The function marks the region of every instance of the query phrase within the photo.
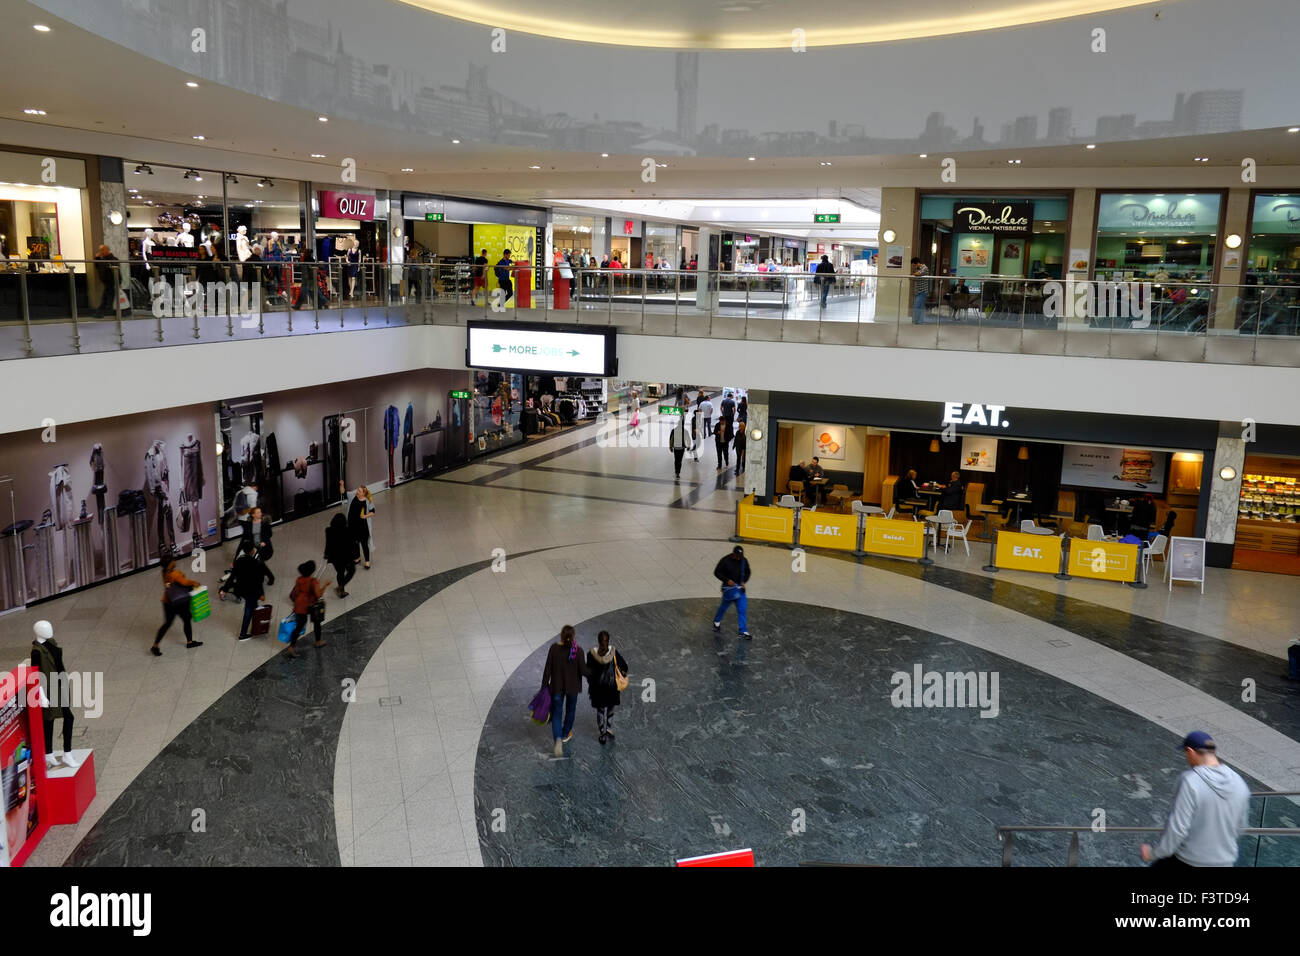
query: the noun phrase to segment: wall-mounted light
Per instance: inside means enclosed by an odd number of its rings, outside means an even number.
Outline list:
[[[401,238],[402,234],[402,230],[400,226],[393,227],[393,236],[396,238]]]
[[[108,219],[114,225],[121,225],[124,220],[121,211],[113,210],[109,212]]]
[[[1224,241],[1227,248],[1232,249],[1236,249],[1240,247],[1242,243],[1242,237],[1239,235],[1234,233],[1227,236]]]
[[[223,454],[224,449],[224,444],[218,441],[215,445],[215,452],[218,457]]]
[[[1232,482],[1237,476],[1237,471],[1232,465],[1224,465],[1219,471],[1219,477],[1226,482]]]
[[[893,242],[896,238],[896,232],[891,229],[886,229],[881,234],[881,239],[886,242]]]
[[[763,433],[761,428],[755,427],[750,430],[750,439],[757,442],[763,439]]]
[[[932,242],[931,247],[931,251],[932,255],[937,254],[938,246],[936,242]]]

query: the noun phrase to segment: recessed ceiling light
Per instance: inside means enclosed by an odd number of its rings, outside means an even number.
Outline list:
[[[190,88],[198,88],[199,84],[194,81],[187,81],[185,85]]]
[[[38,23],[33,25],[33,29],[38,32],[43,33],[47,33],[51,31],[51,28],[47,25]]]
[[[756,161],[756,157],[752,156],[748,156],[746,160],[751,162]]]
[[[205,140],[205,136],[203,135],[194,135],[191,139],[198,140]]]
[[[1095,144],[1086,144],[1085,149],[1089,150],[1093,150],[1097,148]]]
[[[318,119],[319,122],[327,122],[329,121],[328,117],[324,116],[319,116]]]
[[[407,168],[403,168],[402,167],[401,172],[405,173],[409,173],[414,172],[414,168]]]
[[[919,153],[919,158],[923,159],[928,157],[928,153],[921,153],[920,155]]]
[[[326,154],[310,153],[311,158],[326,158]]]
[[[1294,126],[1287,129],[1287,132],[1290,134],[1300,133],[1300,127],[1294,127]]]
[[[542,167],[539,165],[531,165],[527,168],[534,170],[540,170]]]
[[[602,159],[603,158],[609,158],[609,153],[605,152],[601,154]]]
[[[827,161],[819,161],[819,165],[822,166],[831,166],[833,162]]]
[[[452,139],[451,143],[456,144],[460,144],[461,140],[459,139]]]
[[[26,108],[22,111],[28,115],[34,115],[43,116],[47,115],[46,111],[44,110],[33,108]]]

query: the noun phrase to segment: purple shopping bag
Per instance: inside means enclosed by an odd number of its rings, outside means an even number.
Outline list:
[[[552,699],[548,688],[542,687],[530,703],[530,715],[533,722],[539,725],[544,725],[549,722]]]

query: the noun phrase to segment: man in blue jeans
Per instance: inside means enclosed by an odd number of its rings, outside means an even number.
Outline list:
[[[929,270],[918,257],[911,258],[912,274],[914,278],[913,305],[913,324],[924,324],[926,304],[930,290],[931,280],[929,276]]]
[[[733,603],[737,606],[740,636],[747,640],[753,639],[747,629],[747,603],[745,585],[751,575],[751,568],[744,556],[742,547],[736,546],[731,554],[723,557],[715,568],[714,575],[722,584],[722,600],[713,622],[714,633],[720,632],[722,620],[729,605]]]
[[[559,641],[550,647],[545,666],[542,683],[550,692],[552,699],[551,720],[554,739],[554,757],[563,757],[563,743],[572,740],[578,695],[581,691],[582,679],[586,674],[585,653],[576,642],[576,630],[571,624],[562,627]]]
[[[827,255],[822,255],[820,261],[815,270],[815,280],[820,286],[820,309],[826,309],[828,295],[834,280],[835,270]]]

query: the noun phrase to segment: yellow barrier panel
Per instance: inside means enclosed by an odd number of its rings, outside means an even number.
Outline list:
[[[999,568],[1042,572],[1055,574],[1059,572],[1062,550],[1062,540],[1055,535],[1040,535],[1016,532],[998,531],[994,564]]]
[[[858,518],[856,514],[847,515],[817,512],[810,512],[805,510],[801,516],[800,535],[799,542],[801,546],[816,547],[852,551],[856,549]]]
[[[1074,576],[1123,582],[1132,582],[1136,580],[1139,557],[1139,545],[1078,539],[1071,539],[1068,573]]]
[[[754,505],[752,493],[737,504],[736,536],[746,538],[785,544],[794,544],[794,509]]]
[[[863,548],[865,552],[874,554],[919,559],[924,556],[925,540],[925,525],[919,522],[867,517],[865,521],[865,530]],[[805,523],[809,520],[805,515]]]

